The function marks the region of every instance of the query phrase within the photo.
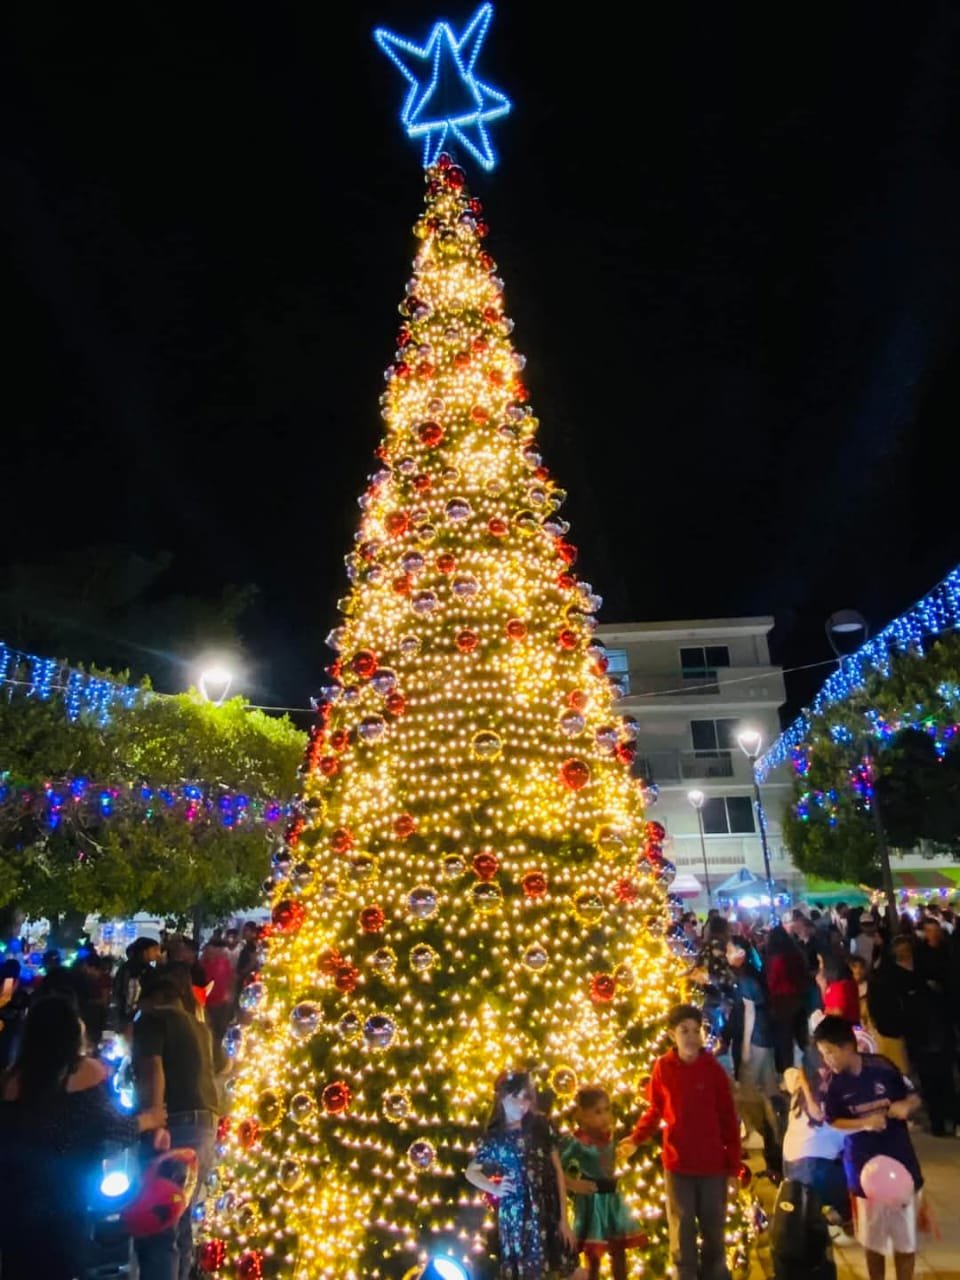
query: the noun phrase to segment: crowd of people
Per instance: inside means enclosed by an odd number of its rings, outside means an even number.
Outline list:
[[[189,1189],[176,1204],[150,1206],[161,1227],[135,1240],[140,1280],[186,1280],[193,1268],[192,1204],[211,1168],[226,1064],[222,1041],[235,1012],[240,989],[261,962],[258,926],[250,922],[238,928],[215,931],[200,951],[192,939],[179,935],[136,938],[120,964],[83,946],[68,965],[54,949],[43,955],[42,972],[35,975],[11,955],[0,967],[0,1184],[17,1188],[17,1195],[0,1198],[0,1275],[5,1280],[66,1280],[85,1275],[91,1258],[96,1183],[90,1175],[110,1153],[139,1144],[140,1167],[146,1169],[164,1153],[191,1152]],[[119,1046],[125,1046],[136,1097],[136,1114],[125,1114],[112,1094]]]
[[[792,910],[783,922],[768,930],[746,911],[732,920],[712,910],[701,928],[692,912],[682,918],[677,932],[691,958],[687,976],[701,994],[708,1045],[735,1079],[744,1115],[769,1140],[769,1105],[781,1109],[787,1071],[810,1066],[810,1040],[820,1019],[834,1014],[860,1030],[861,1041],[915,1079],[924,1102],[930,1132],[940,1137],[953,1137],[958,1121],[955,1080],[960,1019],[960,938],[953,909],[935,903],[899,917],[894,928],[883,917],[839,903],[835,909]],[[771,1147],[768,1162],[777,1167],[776,1151]]]
[[[730,1191],[749,1175],[751,1133],[762,1141],[765,1173],[780,1188],[771,1235],[776,1279],[836,1280],[830,1238],[855,1237],[863,1247],[870,1280],[883,1280],[886,1254],[892,1251],[897,1280],[912,1280],[919,1229],[931,1221],[921,1196],[923,1176],[910,1135],[923,1107],[930,1133],[946,1138],[956,1133],[955,1049],[960,1009],[960,939],[952,909],[933,904],[894,923],[841,903],[834,909],[795,910],[771,928],[746,911],[731,919],[712,909],[704,922],[688,911],[672,931],[673,948],[685,959],[691,1001],[672,1008],[667,1021],[671,1048],[654,1062],[642,1113],[619,1143],[609,1093],[600,1085],[586,1085],[576,1094],[572,1133],[559,1134],[550,1121],[550,1100],[527,1071],[507,1072],[496,1081],[492,1116],[465,1175],[496,1207],[499,1244],[498,1280],[595,1280],[606,1257],[614,1280],[627,1276],[629,1252],[649,1239],[619,1188],[620,1176],[640,1150],[656,1139],[663,1167],[670,1256],[679,1280],[729,1280],[727,1207]]]
[[[771,928],[747,913],[684,915],[673,930],[673,947],[683,958],[690,1002],[674,1008],[668,1022],[673,1048],[654,1064],[645,1112],[617,1144],[611,1097],[601,1085],[584,1086],[576,1098],[576,1128],[558,1145],[542,1095],[527,1072],[508,1073],[497,1081],[495,1115],[466,1172],[498,1206],[502,1278],[532,1280],[554,1273],[592,1280],[608,1256],[614,1277],[626,1276],[626,1253],[646,1238],[617,1189],[618,1175],[640,1147],[658,1135],[662,1147],[672,1259],[681,1280],[726,1280],[724,1233],[728,1180],[742,1174],[746,1146],[755,1132],[770,1177],[809,1192],[814,1232],[824,1209],[837,1232],[855,1232],[865,1249],[871,1280],[882,1280],[885,1247],[893,1245],[898,1280],[912,1276],[922,1175],[908,1134],[921,1105],[930,1134],[952,1138],[958,1122],[956,1080],[960,1001],[960,934],[952,909],[933,904],[894,922],[840,903],[835,909],[794,910]],[[189,1151],[197,1178],[162,1227],[135,1240],[141,1280],[187,1280],[193,1264],[191,1204],[212,1166],[227,1066],[224,1042],[244,985],[260,967],[259,929],[253,922],[213,934],[201,949],[184,935],[137,938],[120,964],[85,947],[68,966],[54,950],[43,956],[43,976],[33,981],[9,956],[0,967],[0,1177],[20,1193],[0,1200],[0,1274],[4,1280],[40,1275],[57,1280],[80,1276],[89,1243],[88,1171],[110,1149],[139,1144],[143,1167],[165,1152]],[[127,1043],[137,1112],[122,1114],[111,1095],[111,1066],[95,1053],[99,1041]],[[866,1191],[873,1156],[891,1157],[910,1186],[896,1214]],[[573,1228],[567,1225],[567,1201],[574,1206]]]

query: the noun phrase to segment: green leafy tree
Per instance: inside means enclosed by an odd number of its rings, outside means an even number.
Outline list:
[[[876,826],[864,782],[873,784],[888,843],[893,851],[918,848],[930,855],[960,849],[960,750],[957,726],[960,715],[960,638],[952,632],[931,643],[924,653],[910,652],[894,656],[889,674],[877,673],[861,691],[813,718],[801,755],[806,770],[794,776],[792,799],[784,818],[784,837],[796,866],[807,874],[878,885],[880,877]],[[864,763],[868,748],[873,761],[871,778]]]
[[[127,916],[139,910],[180,917],[199,910],[218,915],[256,903],[268,865],[270,833],[282,825],[248,820],[231,829],[199,806],[195,821],[185,821],[183,805],[145,804],[136,791],[142,786],[153,792],[195,783],[208,795],[245,793],[254,809],[270,801],[287,802],[297,790],[297,772],[307,738],[288,721],[263,714],[236,697],[218,708],[192,694],[146,697],[132,708],[117,708],[103,727],[84,717],[70,724],[59,701],[42,702],[22,697],[0,703],[0,760],[10,795],[0,807],[0,903],[15,903],[29,914],[56,919],[94,912]],[[118,788],[115,814],[105,819],[93,807],[66,799],[58,826],[51,830],[42,804],[24,804],[24,789],[39,797],[48,783],[59,785],[66,779],[86,779],[100,788]]]

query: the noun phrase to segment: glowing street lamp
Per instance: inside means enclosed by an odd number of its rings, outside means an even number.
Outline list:
[[[220,665],[212,665],[202,671],[198,680],[198,689],[203,699],[217,706],[222,705],[233,683],[234,675],[227,667]]]
[[[775,922],[777,918],[768,844],[767,840],[765,816],[763,808],[759,783],[756,770],[756,762],[761,752],[763,737],[759,730],[744,726],[737,735],[738,744],[751,763],[751,774],[754,788],[755,806],[761,841],[771,914],[771,922]]]
[[[703,866],[708,909],[712,904],[712,894],[709,875],[702,814],[703,806],[706,798],[704,792],[698,789],[691,789],[687,794],[688,801],[696,812],[697,816]]]

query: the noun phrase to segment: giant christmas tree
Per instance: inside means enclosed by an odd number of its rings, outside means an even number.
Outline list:
[[[480,201],[469,193],[463,169],[441,153],[426,169],[426,194],[394,358],[381,402],[385,428],[347,569],[350,587],[329,644],[337,654],[307,757],[301,810],[274,862],[273,919],[267,965],[243,992],[241,1026],[229,1033],[237,1059],[229,1122],[201,1254],[203,1268],[218,1275],[361,1278],[414,1276],[428,1256],[451,1255],[482,1274],[490,1243],[492,1212],[462,1178],[472,1145],[488,1113],[494,1080],[505,1068],[532,1066],[562,1125],[578,1083],[606,1084],[623,1122],[639,1110],[638,1091],[661,1041],[664,1013],[677,994],[676,964],[665,939],[665,894],[672,870],[661,854],[662,827],[644,819],[641,784],[632,776],[634,725],[617,717],[602,647],[591,639],[600,598],[573,571],[577,555],[560,512],[565,496],[543,462],[528,396]],[[635,1255],[633,1275],[663,1259],[665,1233],[657,1163],[648,1153],[620,1183],[648,1226],[649,1249]]]

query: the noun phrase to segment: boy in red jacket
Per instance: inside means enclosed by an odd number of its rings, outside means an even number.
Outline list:
[[[729,1280],[725,1251],[727,1181],[738,1174],[741,1163],[740,1131],[729,1080],[721,1065],[703,1048],[701,1011],[693,1005],[678,1005],[668,1013],[668,1025],[675,1047],[655,1061],[648,1089],[648,1107],[629,1137],[618,1145],[618,1156],[626,1160],[663,1124],[663,1161],[671,1255],[681,1280]],[[698,1227],[703,1244],[698,1266],[697,1241]]]

